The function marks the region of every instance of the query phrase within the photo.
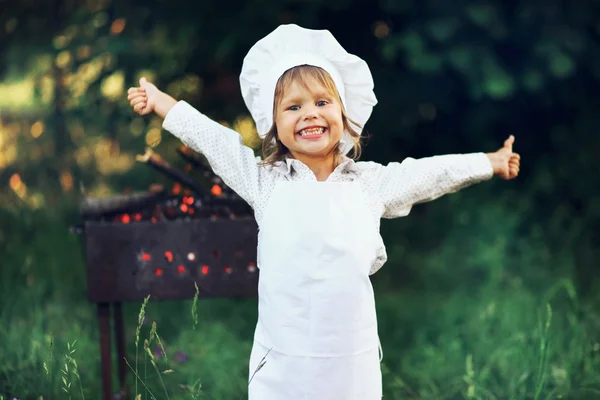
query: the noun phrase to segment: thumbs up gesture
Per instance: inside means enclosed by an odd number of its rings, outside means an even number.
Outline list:
[[[133,109],[133,111],[142,116],[147,115],[154,111],[159,117],[164,118],[168,112],[177,102],[177,101],[167,94],[159,90],[154,84],[150,82],[144,77],[142,77],[139,82],[139,87],[133,87],[128,90],[128,99]]]
[[[520,168],[520,155],[513,152],[513,146],[515,139],[512,134],[508,139],[505,140],[503,147],[494,153],[489,153],[487,154],[493,167],[494,175],[497,175],[503,179],[508,180],[514,179],[518,176]]]

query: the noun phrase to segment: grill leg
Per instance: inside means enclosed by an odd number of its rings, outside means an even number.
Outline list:
[[[122,303],[118,302],[113,304],[114,317],[114,326],[118,359],[118,372],[120,393],[122,394],[122,398],[129,399],[128,388],[126,385],[126,378],[127,366],[125,360],[126,355],[124,321],[122,307]]]
[[[109,303],[97,303],[97,312],[99,324],[100,334],[101,371],[102,381],[102,400],[112,400],[112,380],[111,349],[110,314],[110,307]]]

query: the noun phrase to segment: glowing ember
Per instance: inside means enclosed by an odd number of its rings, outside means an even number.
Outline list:
[[[211,194],[215,195],[216,196],[221,196],[222,194],[222,189],[219,185],[215,184],[211,189]]]
[[[156,268],[155,271],[155,276],[159,277],[163,276],[163,272],[164,273],[162,269],[160,268]]]
[[[168,262],[172,262],[173,260],[173,253],[170,251],[166,251],[164,254],[165,257]]]
[[[203,265],[201,271],[203,275],[207,275],[209,271],[209,266],[207,265]]]
[[[178,273],[182,274],[186,272],[186,270],[185,266],[181,265],[180,264],[177,268]]]
[[[150,261],[151,259],[151,255],[148,253],[142,253],[141,257],[143,261]]]
[[[172,189],[172,193],[176,195],[179,195],[181,192],[181,184],[177,183],[175,183]]]

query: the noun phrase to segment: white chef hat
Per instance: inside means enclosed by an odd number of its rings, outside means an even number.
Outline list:
[[[246,105],[255,121],[259,136],[263,139],[272,126],[275,89],[278,80],[288,70],[299,65],[309,65],[319,67],[328,72],[336,85],[339,94],[349,118],[362,126],[366,123],[377,101],[373,91],[374,83],[368,66],[364,60],[347,52],[327,30],[310,30],[292,24],[280,26],[271,33],[256,43],[249,51],[244,60],[240,77],[241,92]],[[341,140],[341,151],[345,154],[353,148],[353,142],[346,131]],[[359,134],[363,129],[354,128]]]

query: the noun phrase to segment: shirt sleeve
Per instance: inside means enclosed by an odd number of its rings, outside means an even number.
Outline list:
[[[447,155],[418,159],[408,158],[400,163],[391,163],[386,166],[381,166],[378,176],[377,189],[384,206],[383,218],[394,218],[408,215],[414,204],[430,201],[449,193],[455,192],[470,185],[489,179],[493,176],[493,168],[486,154],[482,153],[474,153],[472,154],[459,154]]]
[[[180,101],[169,111],[163,123],[163,128],[179,138],[183,143],[206,157],[213,171],[233,190],[253,207],[258,197],[260,175],[258,163],[261,159],[255,156],[251,148],[243,145],[241,137],[238,133],[212,120],[184,101]]]

